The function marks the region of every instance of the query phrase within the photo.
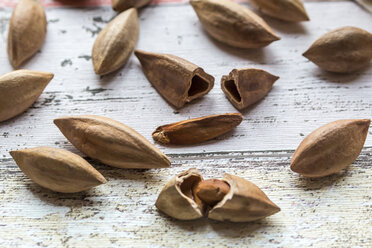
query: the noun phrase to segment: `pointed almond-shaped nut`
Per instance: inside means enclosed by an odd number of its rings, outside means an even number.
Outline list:
[[[18,68],[22,63],[34,55],[43,45],[46,35],[47,22],[45,12],[43,7],[39,0],[20,0],[16,6],[10,19],[7,46],[7,50],[10,62],[14,68]]]
[[[242,122],[242,115],[239,113],[229,113],[225,114],[220,114],[202,117],[194,119],[187,120],[165,125],[159,127],[154,131],[152,135],[154,140],[158,142],[163,144],[182,145],[188,145],[195,144],[210,140],[217,137],[230,131],[237,126]]]
[[[150,82],[163,97],[164,99],[177,108],[181,108],[187,103],[208,93],[214,87],[214,77],[204,72],[204,70],[196,65],[179,57],[173,55],[165,54],[152,53],[139,50],[136,50],[135,53],[141,64],[144,72],[147,78]]]
[[[50,73],[27,70],[17,70],[1,76],[0,79],[0,122],[7,120],[25,111],[36,101],[52,78],[54,77],[54,74]]]
[[[106,183],[106,179],[93,167],[85,160],[79,156],[66,150],[48,147],[35,147],[37,148],[26,149],[9,152],[21,170],[25,174],[33,181],[41,186],[57,192],[68,193],[74,193],[84,191],[96,186]]]
[[[230,0],[189,0],[196,13],[202,25],[208,34],[217,40],[228,45],[239,48],[261,48],[266,46],[275,41],[280,39],[263,19],[248,9]]]
[[[239,110],[242,110],[250,106],[264,98],[272,88],[273,84],[280,78],[273,75],[263,70],[255,69],[247,68],[249,69],[235,69],[231,71],[229,75],[223,76],[221,80],[221,87],[223,91],[232,104]]]
[[[192,190],[194,186],[203,180],[202,177],[197,169],[192,168],[178,175],[170,180],[163,188],[159,195],[155,205],[162,212],[176,219],[183,220],[191,220],[198,219],[203,217],[203,209],[194,201],[193,196]]]
[[[309,17],[307,13],[302,0],[251,0],[250,2],[255,6],[263,13],[269,16],[286,21],[292,22],[296,22],[309,21]]]
[[[357,71],[369,65],[372,58],[372,34],[362,29],[354,27],[343,27],[327,33],[314,42],[312,45],[303,55],[321,68],[327,71],[339,73],[349,73]]]
[[[364,145],[367,136],[370,123],[369,119],[354,119],[349,120],[341,120],[329,123],[317,129],[307,136],[301,143],[293,155],[291,163],[291,170],[306,177],[321,177],[333,174],[339,172],[343,169],[352,164],[359,155]]]
[[[105,164],[115,167],[122,168],[134,168],[145,169],[170,167],[170,160],[162,152],[136,131],[129,127],[117,121],[102,116],[86,115],[80,116],[62,117],[54,120],[55,124],[69,141],[79,150],[90,157],[98,160]]]
[[[99,75],[104,75],[115,71],[125,65],[138,41],[139,31],[139,23],[137,11],[134,7],[123,12],[114,18],[98,35],[94,43],[92,51],[92,60],[95,73]]]
[[[140,8],[144,6],[149,4],[152,0],[112,0],[112,6],[113,10],[120,12],[124,11],[131,8]]]
[[[240,177],[227,174],[225,174],[223,180],[229,184],[230,190],[219,203],[216,204],[208,213],[208,218],[219,221],[242,222],[249,222],[258,220],[274,214],[280,211],[280,208],[270,200],[267,196],[261,189],[251,182]]]

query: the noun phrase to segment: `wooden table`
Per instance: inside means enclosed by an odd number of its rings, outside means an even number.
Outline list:
[[[55,77],[35,104],[22,115],[0,124],[0,247],[248,247],[372,247],[372,170],[370,162],[372,155],[372,136],[368,137],[363,152],[354,164],[340,174],[316,180],[305,179],[290,171],[289,166],[292,153],[304,137],[319,126],[338,119],[353,118],[370,118],[372,110],[372,68],[350,75],[337,75],[324,72],[300,55],[321,35],[335,28],[348,25],[356,26],[372,32],[372,16],[351,1],[306,1],[306,6],[312,21],[301,24],[289,24],[264,17],[282,39],[264,49],[244,51],[227,47],[210,39],[203,30],[193,10],[186,1],[158,2],[140,11],[140,38],[137,48],[149,51],[170,53],[180,56],[201,66],[216,78],[215,88],[206,96],[176,111],[164,101],[146,79],[136,58],[132,56],[124,69],[103,78],[94,75],[91,59],[91,47],[98,33],[115,14],[109,6],[74,8],[66,6],[55,7],[51,0],[47,8],[48,30],[46,42],[40,52],[23,67],[30,69],[54,72]],[[165,147],[156,145],[172,159],[172,168],[152,170],[128,170],[111,168],[88,159],[107,178],[108,183],[83,193],[75,194],[59,194],[43,189],[28,179],[9,156],[10,150],[40,146],[48,146],[64,148],[82,155],[69,143],[52,122],[54,118],[65,115],[95,114],[110,117],[131,126],[150,140],[152,131],[159,125],[205,115],[236,111],[223,94],[219,84],[221,76],[227,74],[233,69],[243,67],[261,68],[281,77],[270,93],[263,101],[243,112],[244,120],[237,129],[211,142],[189,147]],[[177,221],[158,212],[154,203],[163,185],[173,176],[191,167],[197,167],[206,178],[222,176],[224,172],[241,176],[257,184],[283,210],[277,214],[258,222],[237,224],[215,222],[205,219],[187,222]],[[0,11],[0,74],[11,71],[6,52],[7,28],[12,9],[7,5],[13,1],[5,1]]]

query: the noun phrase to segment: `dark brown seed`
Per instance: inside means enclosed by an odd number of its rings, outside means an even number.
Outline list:
[[[209,206],[213,206],[217,203],[221,201],[224,197],[229,192],[230,188],[229,184],[224,181],[216,179],[208,179],[210,180],[206,180],[202,181],[196,185],[193,189],[193,194],[197,196],[201,201],[205,203]]]
[[[239,113],[230,113],[226,114],[213,115],[179,122],[158,127],[152,134],[154,140],[160,143],[165,144],[184,145],[188,145],[195,144],[210,140],[230,131],[237,126],[242,122],[242,115]]]

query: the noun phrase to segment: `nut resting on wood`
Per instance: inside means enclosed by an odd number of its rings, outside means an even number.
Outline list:
[[[307,136],[301,143],[293,155],[291,165],[291,170],[300,174],[306,177],[321,177],[333,174],[338,172],[352,164],[359,155],[364,145],[367,135],[370,123],[369,119],[354,120],[341,120],[329,123],[317,129]]]
[[[217,137],[230,131],[237,126],[242,122],[242,115],[239,113],[226,113],[228,114],[223,114],[207,116],[194,119],[187,120],[165,125],[159,127],[153,132],[152,136],[154,140],[158,142],[163,144],[184,145],[188,145],[195,144],[210,140]]]
[[[45,72],[41,72],[28,70],[16,70],[1,76],[0,79],[0,122],[7,120],[18,115],[22,113],[30,107],[39,97],[45,88],[54,76],[54,74]]]
[[[58,118],[54,120],[55,124],[69,141],[79,150],[90,157],[98,160],[105,164],[119,168],[136,168],[141,169],[162,168],[171,166],[169,158],[140,134],[130,127],[119,122],[105,117],[92,115],[83,115],[81,116],[71,116]]]
[[[255,6],[263,13],[269,16],[286,21],[293,22],[309,21],[309,17],[306,11],[302,0],[249,0]]]
[[[280,78],[273,75],[263,70],[255,69],[249,69],[235,69],[231,71],[229,75],[223,76],[221,80],[221,87],[223,91],[232,104],[239,110],[242,110],[250,106],[264,98],[272,88],[273,84]]]
[[[150,3],[153,0],[112,0],[112,6],[113,10],[120,12],[126,10],[130,8],[140,8]]]
[[[9,28],[7,46],[7,50],[10,62],[14,68],[18,68],[21,64],[34,55],[42,46],[46,36],[47,22],[45,12],[43,7],[39,0],[20,0],[13,11],[9,24]]]
[[[240,177],[225,174],[223,180],[214,179],[208,180],[204,180],[197,169],[189,169],[170,180],[163,188],[156,202],[156,206],[159,210],[176,219],[183,220],[192,220],[201,218],[205,216],[211,219],[220,221],[241,222],[248,222],[258,220],[274,214],[280,211],[280,208],[276,205],[267,197],[265,193],[254,184]]]
[[[162,96],[166,100],[176,108],[181,108],[187,103],[197,98],[199,98],[207,94],[214,87],[214,77],[208,74],[200,67],[186,60],[176,56],[168,54],[151,53],[139,50],[135,50],[135,54],[141,63],[143,71],[149,81]]]
[[[343,27],[327,33],[314,42],[308,50],[303,55],[321,68],[327,71],[339,73],[349,73],[357,71],[369,65],[372,58],[372,34],[362,29],[354,27]]]
[[[280,39],[263,19],[245,7],[230,0],[190,0],[190,3],[194,9],[203,27],[210,36],[223,43],[238,48],[259,48],[264,47],[275,41]]]
[[[92,60],[95,73],[99,75],[104,75],[115,71],[124,66],[132,53],[137,43],[139,34],[139,23],[137,11],[134,7],[121,13],[117,16],[103,29],[99,33],[94,43],[92,51]]]
[[[79,156],[66,150],[48,147],[39,147],[35,148],[27,149],[9,152],[21,170],[32,180],[41,186],[57,192],[68,193],[72,193],[84,191],[98,185],[106,183],[106,179],[93,167],[89,163]]]

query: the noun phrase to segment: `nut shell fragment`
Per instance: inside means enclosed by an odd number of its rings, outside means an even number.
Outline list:
[[[94,43],[92,51],[92,60],[95,73],[99,75],[104,75],[115,71],[125,65],[138,41],[139,29],[139,22],[136,8],[132,8],[123,12],[114,18],[98,35]]]
[[[9,24],[9,28],[7,44],[7,50],[10,62],[14,68],[18,68],[21,64],[34,55],[42,46],[46,36],[47,22],[45,12],[43,7],[39,0],[20,0],[13,11]]]
[[[140,8],[144,6],[149,4],[152,0],[112,0],[112,8],[116,11],[121,12],[126,10],[130,8]]]
[[[370,119],[361,119],[359,120],[341,120],[329,123],[317,129],[307,136],[301,143],[293,155],[291,165],[291,170],[300,174],[306,177],[323,177],[340,171],[353,163],[360,153],[364,145],[370,124]]]
[[[195,144],[210,140],[217,137],[230,131],[237,126],[242,122],[242,115],[239,113],[229,113],[225,114],[221,114],[202,117],[194,119],[187,120],[165,125],[159,127],[154,131],[152,135],[154,140],[163,144],[188,145]]]
[[[239,110],[242,110],[250,106],[264,98],[272,88],[273,84],[280,78],[273,75],[263,70],[255,69],[249,69],[235,69],[231,71],[229,75],[223,76],[221,80],[221,87],[223,91],[232,104]]]
[[[135,53],[141,64],[145,75],[150,82],[164,99],[177,108],[181,108],[187,103],[208,93],[214,87],[214,78],[210,75],[204,72],[204,70],[196,65],[177,56],[166,54],[152,53],[139,50],[136,50]]]
[[[228,45],[239,48],[259,48],[264,47],[275,41],[280,39],[263,19],[248,9],[230,0],[189,0],[196,13],[202,25],[209,35],[210,35],[217,40]]]
[[[155,205],[159,210],[172,217],[181,220],[191,220],[198,219],[203,217],[203,211],[201,207],[193,200],[192,191],[193,185],[198,183],[204,179],[202,177],[197,169],[190,169],[178,175],[169,181],[164,187],[159,195]]]
[[[98,160],[110,166],[121,168],[134,168],[145,169],[170,167],[170,162],[167,156],[136,131],[129,127],[117,121],[101,116],[87,115],[79,116],[63,117],[55,119],[54,122],[65,136],[76,148],[90,157]]]
[[[79,156],[66,150],[48,147],[39,147],[9,152],[19,167],[28,177],[41,186],[57,192],[68,193],[72,193],[84,191],[98,185],[106,183],[105,178],[93,167],[89,163]]]
[[[258,8],[263,13],[269,16],[286,21],[295,22],[308,21],[309,17],[306,11],[302,0],[251,0],[250,2]]]
[[[254,184],[240,177],[235,176],[228,174],[224,174],[224,180],[231,186],[230,192],[225,196],[223,200],[216,205],[208,212],[208,218],[220,221],[241,222],[249,222],[261,219],[274,214],[280,211],[280,208],[270,200],[264,192]]]
[[[26,110],[36,101],[50,81],[51,81],[55,74],[50,73],[27,70],[17,70],[6,74],[0,77],[0,122],[7,120],[20,114]]]
[[[349,73],[357,71],[369,65],[372,58],[372,34],[362,29],[354,27],[343,27],[327,33],[314,42],[308,50],[303,55],[321,68],[327,71],[339,73]]]

